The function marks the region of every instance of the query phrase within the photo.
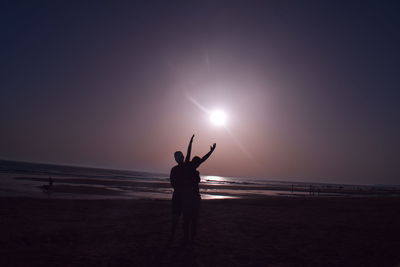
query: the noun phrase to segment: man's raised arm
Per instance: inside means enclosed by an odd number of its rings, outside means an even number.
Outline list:
[[[193,134],[190,140],[187,150],[187,152],[185,160],[186,163],[190,161],[191,155],[192,144],[194,136],[194,134]]]
[[[216,143],[214,143],[211,147],[210,145],[210,150],[207,154],[202,157],[200,162],[199,165],[199,166],[205,161],[208,159],[215,149],[216,147]]]

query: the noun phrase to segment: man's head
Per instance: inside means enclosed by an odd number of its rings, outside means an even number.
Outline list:
[[[178,164],[182,164],[184,160],[184,156],[182,152],[181,151],[177,151],[174,153],[174,157],[176,161]]]

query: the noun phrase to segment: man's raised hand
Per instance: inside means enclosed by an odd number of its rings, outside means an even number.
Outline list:
[[[214,151],[216,147],[216,143],[214,143],[211,147],[210,145],[210,150],[213,151]]]

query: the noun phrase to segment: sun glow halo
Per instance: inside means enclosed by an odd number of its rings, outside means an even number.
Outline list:
[[[223,126],[225,125],[227,121],[227,117],[226,113],[220,110],[215,110],[210,113],[210,120],[214,125],[219,126]]]

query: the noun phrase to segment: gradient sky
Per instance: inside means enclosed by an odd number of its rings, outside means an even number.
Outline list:
[[[101,167],[168,172],[174,164],[173,151],[184,150],[192,133],[196,134],[192,155],[205,154],[213,142],[218,143],[215,153],[200,169],[202,174],[264,178],[280,180],[355,183],[381,183],[400,184],[399,143],[400,87],[400,30],[399,6],[379,1],[201,1],[195,4],[190,1],[75,1],[2,1],[0,8],[0,124],[0,158],[7,159]],[[228,130],[211,124],[206,113],[188,99],[193,98],[207,110],[224,109],[229,117]]]

